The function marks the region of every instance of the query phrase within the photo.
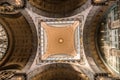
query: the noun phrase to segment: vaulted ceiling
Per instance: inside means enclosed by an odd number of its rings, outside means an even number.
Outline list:
[[[34,6],[40,9],[41,10],[52,13],[59,13],[57,14],[70,12],[72,11],[84,4],[87,0],[29,0],[30,3]]]
[[[0,70],[14,69],[17,70],[25,72],[29,72],[28,75],[32,75],[31,79],[36,80],[40,79],[41,77],[41,80],[45,78],[46,80],[55,78],[55,79],[59,80],[60,78],[64,80],[64,79],[71,80],[76,77],[79,79],[87,79],[89,78],[85,75],[89,75],[89,70],[85,69],[86,73],[87,74],[82,75],[83,72],[80,73],[73,70],[73,64],[70,63],[70,62],[84,66],[90,67],[91,72],[93,73],[104,72],[111,73],[107,67],[105,65],[101,59],[98,52],[96,40],[96,34],[97,26],[100,22],[103,16],[107,11],[113,4],[114,1],[102,6],[95,6],[91,4],[92,0],[5,0],[1,0],[0,3],[0,23],[5,29],[8,35],[9,45],[6,53],[2,60],[0,62]],[[41,60],[41,63],[37,65],[37,67],[36,71],[43,70],[43,72],[39,72],[34,74],[34,70],[30,72],[29,71],[30,68],[32,64],[34,64],[33,62],[37,63],[38,59],[39,61],[41,56],[40,53],[39,48],[40,44],[38,44],[38,42],[40,43],[38,33],[40,33],[39,28],[39,22],[37,22],[37,17],[43,18],[47,18],[49,21],[49,18],[55,19],[59,21],[59,19],[64,18],[69,18],[78,14],[79,14],[87,9],[87,11],[90,6],[90,11],[88,12],[88,16],[85,12],[85,17],[83,13],[81,16],[83,17],[81,22],[83,26],[80,26],[82,32],[82,39],[80,39],[82,43],[82,48],[84,51],[82,56],[83,56],[80,61],[64,61],[63,59],[63,64],[59,65],[58,63],[54,65],[51,65],[55,62],[48,63],[50,62],[48,61],[45,62]],[[65,67],[63,67],[66,62],[71,64],[72,65]],[[19,1],[25,1],[25,6],[24,3],[20,4],[19,6]],[[14,1],[18,1],[18,5],[14,5]],[[71,35],[67,36],[68,42]],[[64,33],[65,34],[68,34],[61,31],[65,37]],[[54,66],[54,70],[50,68]],[[82,67],[81,66],[78,70],[82,69]],[[45,66],[43,65],[50,64],[50,65]],[[31,14],[28,14],[30,10]],[[35,65],[33,67],[35,70]],[[68,77],[66,77],[62,76],[64,75]],[[52,33],[51,30],[50,33]],[[62,63],[59,61],[58,61],[58,62]],[[63,66],[62,67],[58,67],[61,66]],[[50,36],[53,37],[55,36]],[[68,68],[71,67],[72,67],[72,68]],[[62,73],[64,74],[59,74]]]

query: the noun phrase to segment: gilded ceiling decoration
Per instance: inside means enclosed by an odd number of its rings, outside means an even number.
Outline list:
[[[19,10],[24,8],[26,4],[26,0],[3,0],[1,1],[0,2],[0,14],[15,14],[19,12]]]

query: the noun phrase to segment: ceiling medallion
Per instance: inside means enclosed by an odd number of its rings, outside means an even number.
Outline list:
[[[60,44],[64,43],[64,39],[63,38],[59,38],[58,40],[58,44],[59,42]]]
[[[26,0],[14,0],[6,1],[8,0],[1,2],[0,3],[0,14],[15,14],[19,12],[19,10],[24,9],[26,4]]]

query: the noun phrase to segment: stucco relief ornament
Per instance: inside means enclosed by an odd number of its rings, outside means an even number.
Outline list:
[[[0,80],[9,80],[10,78],[14,76],[15,72],[16,71],[12,71],[4,70],[5,71],[0,71]]]
[[[5,1],[0,1],[0,14],[14,14],[18,13],[21,9],[25,8],[25,2],[26,4],[25,0],[3,0]]]

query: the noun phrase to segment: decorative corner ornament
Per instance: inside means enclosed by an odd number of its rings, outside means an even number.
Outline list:
[[[6,1],[2,2],[0,2],[0,14],[15,14],[19,12],[19,10],[24,9],[26,5],[26,0],[11,0],[11,2]],[[15,2],[12,2],[13,1]]]
[[[109,0],[92,0],[91,2],[92,4],[97,6],[98,4],[98,6],[101,5],[106,5],[108,1]]]
[[[4,71],[0,71],[0,80],[10,80],[14,75],[16,71],[10,70],[12,71],[8,70],[2,70]]]

